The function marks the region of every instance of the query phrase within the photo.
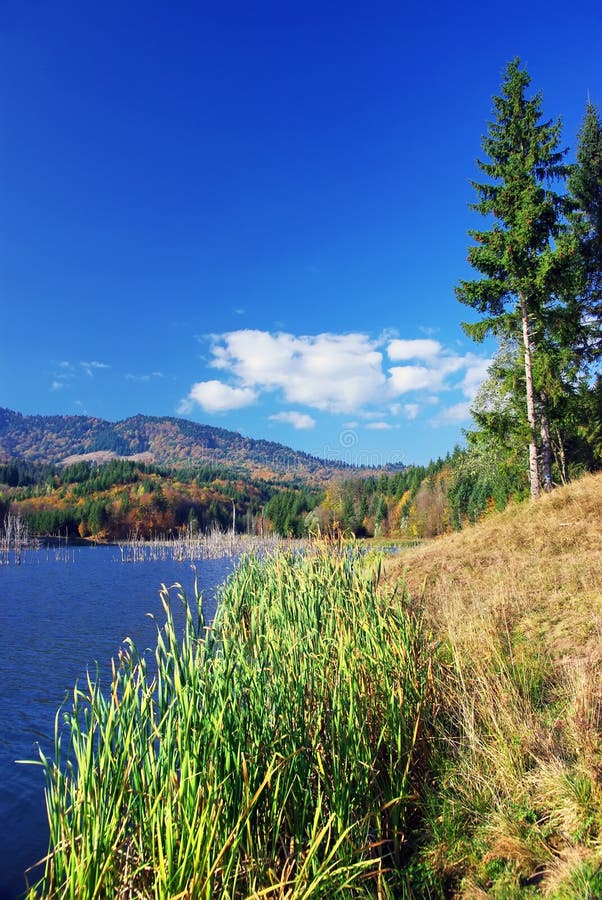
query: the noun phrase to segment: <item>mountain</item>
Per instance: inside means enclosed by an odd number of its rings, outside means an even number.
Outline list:
[[[77,462],[82,456],[100,461],[116,457],[132,457],[162,465],[231,465],[245,470],[251,475],[289,479],[303,478],[314,481],[324,480],[352,467],[340,462],[320,459],[275,442],[247,438],[238,433],[174,417],[155,417],[139,415],[115,423],[94,417],[59,415],[53,416],[25,415],[0,407],[0,461],[19,459],[43,463]]]

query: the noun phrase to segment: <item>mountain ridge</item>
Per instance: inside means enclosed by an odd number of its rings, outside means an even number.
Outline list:
[[[252,474],[271,474],[281,477],[304,476],[313,480],[323,480],[343,471],[356,470],[355,466],[336,460],[325,460],[276,442],[246,437],[237,432],[176,417],[137,415],[113,422],[96,417],[83,415],[26,415],[0,406],[0,460],[20,459],[34,462],[58,464],[75,461],[82,456],[89,459],[106,454],[128,458],[136,458],[162,465],[232,465],[245,468]]]

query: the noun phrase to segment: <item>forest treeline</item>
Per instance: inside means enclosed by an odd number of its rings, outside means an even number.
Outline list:
[[[451,456],[424,466],[412,466],[367,477],[363,475],[333,480],[321,489],[304,483],[292,489],[288,483],[239,477],[230,467],[208,466],[184,468],[161,467],[127,460],[115,460],[99,465],[87,462],[61,467],[16,460],[0,464],[0,515],[9,511],[19,515],[35,534],[113,540],[135,535],[145,539],[156,535],[174,536],[189,532],[206,532],[216,528],[257,534],[275,532],[288,538],[335,531],[359,537],[385,536],[413,538],[437,535],[468,518],[476,519],[491,502],[492,486],[481,486],[478,496],[457,480],[458,464],[465,452],[458,450]],[[513,491],[496,484],[494,503],[504,505]]]
[[[380,537],[411,540],[433,537],[474,522],[493,511],[530,496],[523,458],[494,458],[478,445],[469,445],[424,466],[410,466],[367,476],[359,472],[351,477],[333,479],[321,488],[301,482],[292,489],[289,482],[246,478],[229,466],[168,467],[117,459],[103,464],[84,462],[62,467],[16,460],[0,464],[0,519],[9,511],[20,516],[34,534],[88,538],[104,542],[128,538],[174,537],[219,529],[254,534],[276,533],[287,538],[335,532],[357,537]],[[573,453],[567,477],[576,477],[593,467],[590,453],[583,452],[579,462]]]
[[[226,530],[235,526],[237,531],[259,531],[263,509],[273,494],[283,487],[276,481],[245,478],[233,467],[212,465],[177,468],[117,459],[99,465],[84,461],[65,467],[15,460],[0,464],[0,513],[9,511],[20,516],[35,534],[68,536],[108,541],[130,537],[176,536],[186,532],[204,532],[214,528]]]

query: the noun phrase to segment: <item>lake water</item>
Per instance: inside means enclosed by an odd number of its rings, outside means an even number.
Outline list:
[[[110,674],[110,662],[126,637],[131,637],[139,651],[155,644],[156,624],[146,615],[151,612],[162,625],[164,616],[159,594],[161,585],[181,584],[189,597],[193,598],[194,573],[190,563],[163,560],[124,564],[116,547],[88,547],[57,550],[28,551],[23,555],[21,565],[0,565],[0,900],[13,900],[25,891],[24,870],[46,854],[48,835],[44,796],[44,777],[41,767],[16,764],[15,759],[38,759],[38,746],[52,754],[55,714],[76,682],[98,663],[101,676]],[[207,618],[214,615],[216,588],[232,570],[232,559],[200,560],[195,563]],[[39,868],[30,877],[30,884],[38,877]]]

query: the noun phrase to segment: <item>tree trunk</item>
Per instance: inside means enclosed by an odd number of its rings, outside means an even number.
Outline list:
[[[520,298],[524,351],[524,358],[526,389],[527,417],[530,431],[529,452],[529,474],[531,495],[532,499],[538,499],[540,492],[540,485],[538,467],[536,434],[537,424],[532,371],[530,330],[527,305],[525,297],[521,293]]]
[[[555,452],[556,461],[560,472],[560,476],[563,484],[568,484],[568,479],[566,467],[566,457],[562,435],[557,425],[556,429],[557,445]]]
[[[553,457],[551,436],[548,415],[548,396],[543,390],[540,394],[540,430],[542,445],[542,477],[543,487],[545,491],[551,491],[553,486],[552,483],[552,461]]]

